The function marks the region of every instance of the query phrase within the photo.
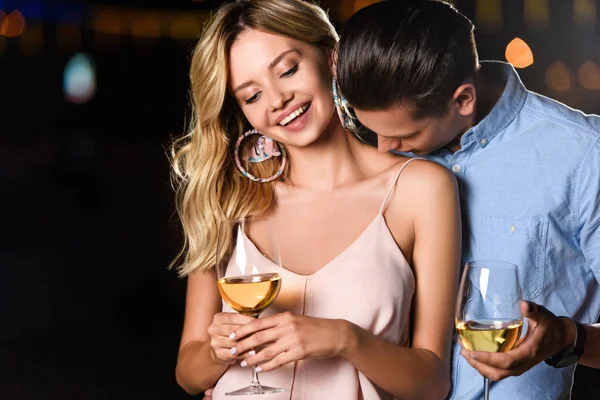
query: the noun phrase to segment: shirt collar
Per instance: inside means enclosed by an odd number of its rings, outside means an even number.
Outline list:
[[[499,133],[510,124],[521,110],[525,102],[527,91],[520,78],[512,65],[501,61],[480,61],[481,69],[496,68],[502,74],[506,82],[505,88],[499,99],[488,114],[480,122],[465,133],[461,139],[461,149],[472,140],[475,139],[480,147],[485,147]]]

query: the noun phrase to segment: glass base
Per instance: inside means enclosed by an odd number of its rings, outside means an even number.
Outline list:
[[[255,386],[248,386],[244,388],[230,392],[226,393],[227,396],[250,395],[255,395],[270,394],[286,392],[286,389],[280,388],[275,388],[267,386],[261,385]]]

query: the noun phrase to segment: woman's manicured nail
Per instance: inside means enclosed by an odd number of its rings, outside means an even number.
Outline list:
[[[232,355],[236,354],[237,350],[236,347],[232,347],[230,350],[230,354]]]
[[[244,368],[247,366],[247,362],[245,360],[241,362],[240,365],[243,369]]]

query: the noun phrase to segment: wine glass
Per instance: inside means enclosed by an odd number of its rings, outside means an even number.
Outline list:
[[[267,220],[246,220],[224,221],[219,224],[215,266],[219,293],[224,301],[234,310],[241,314],[248,315],[256,318],[274,302],[281,288],[280,261],[279,251],[272,224]],[[226,393],[231,396],[240,395],[254,395],[284,392],[286,389],[269,387],[260,384],[256,367],[252,365],[252,381],[250,385],[241,389]],[[251,223],[256,236],[262,238],[263,243],[259,248],[251,242],[247,233]]]
[[[510,263],[498,261],[473,261],[466,264],[460,284],[456,307],[455,324],[459,339],[463,347],[468,350],[495,352],[507,352],[514,347],[521,335],[523,319],[520,307],[521,293],[518,277],[517,266]],[[490,381],[484,377],[484,399],[489,400]]]

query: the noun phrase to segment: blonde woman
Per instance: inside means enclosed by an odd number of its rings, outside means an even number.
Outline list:
[[[195,48],[190,73],[194,119],[190,131],[174,148],[174,170],[179,180],[179,211],[186,239],[178,272],[188,280],[185,321],[176,371],[177,381],[192,395],[214,387],[213,399],[224,399],[224,393],[249,383],[249,366],[260,365],[262,384],[286,388],[287,392],[268,396],[272,399],[443,399],[449,390],[449,355],[461,238],[456,183],[445,168],[427,161],[380,153],[345,130],[337,114],[332,88],[334,49],[339,38],[323,10],[307,2],[295,0],[253,0],[225,4],[212,17]],[[286,273],[304,284],[297,300],[305,303],[301,314],[298,305],[286,300],[286,284],[267,315],[256,320],[239,314],[223,312],[213,268],[218,221],[263,215],[288,228],[277,231]],[[266,239],[251,231],[250,239],[257,244]],[[252,169],[245,169],[239,160],[250,157]],[[249,157],[243,146],[255,146]]]

